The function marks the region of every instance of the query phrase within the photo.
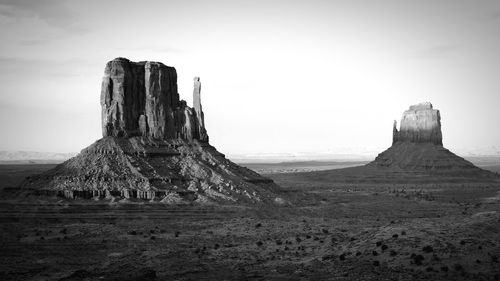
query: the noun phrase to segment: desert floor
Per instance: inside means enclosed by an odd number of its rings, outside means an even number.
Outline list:
[[[67,200],[56,198],[32,198],[25,200],[3,199],[0,203],[0,280],[500,280],[500,182],[496,180],[441,177],[431,177],[419,174],[396,174],[356,168],[348,168],[331,171],[267,174],[285,189],[281,195],[291,203],[284,206],[187,205],[170,206],[155,202],[126,202]],[[54,165],[32,165],[0,168],[0,178],[5,186],[18,182],[23,176],[49,168]]]

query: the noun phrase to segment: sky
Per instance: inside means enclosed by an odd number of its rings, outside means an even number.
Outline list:
[[[192,77],[201,76],[202,102],[210,141],[219,151],[231,155],[316,154],[376,154],[391,145],[393,120],[400,120],[402,113],[412,104],[429,101],[441,111],[444,146],[463,155],[500,153],[500,1],[474,0],[447,0],[391,1],[385,0],[313,1],[257,1],[160,1],[0,0],[0,150],[23,150],[49,152],[78,152],[101,137],[99,95],[105,63],[117,57],[125,57],[134,61],[160,61],[177,69],[180,97],[192,105]]]

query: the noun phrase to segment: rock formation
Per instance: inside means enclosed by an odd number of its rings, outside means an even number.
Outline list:
[[[208,139],[204,126],[203,114],[201,110],[199,77],[195,84],[195,98],[195,110],[187,106],[185,102],[179,100],[179,95],[177,91],[177,76],[175,68],[166,66],[158,62],[132,62],[123,58],[118,58],[107,63],[102,84],[101,96],[103,136],[125,137],[142,136],[147,136],[157,139],[165,139],[180,138],[188,140],[196,139],[207,143]]]
[[[391,147],[377,156],[375,160],[366,166],[390,169],[397,169],[423,171],[436,174],[487,176],[494,176],[490,172],[480,169],[468,161],[454,154],[447,149],[443,147],[441,127],[441,119],[439,110],[434,109],[431,103],[427,102],[411,106],[404,112],[401,121],[400,130],[397,129],[397,122],[394,120],[393,131],[393,143]]]
[[[204,118],[204,114],[202,110],[201,101],[201,87],[200,78],[195,76],[194,80],[193,101],[193,105],[197,120],[197,132],[200,138],[200,139],[208,141],[208,136],[205,127]]]
[[[59,165],[46,173],[28,178],[21,188],[29,194],[59,195],[70,198],[85,198],[136,199],[161,200],[166,203],[189,201],[204,202],[208,201],[223,202],[261,202],[274,200],[279,187],[270,180],[248,169],[239,166],[228,160],[208,143],[200,97],[201,86],[199,77],[195,77],[193,94],[194,108],[188,107],[185,101],[179,99],[176,69],[157,62],[132,62],[123,58],[118,58],[107,63],[102,84],[101,98],[103,138],[86,148],[78,155]]]
[[[394,122],[393,139],[393,144],[399,142],[426,143],[432,143],[438,145],[442,145],[441,120],[439,110],[434,110],[431,103],[427,102],[411,106],[404,112],[401,121],[400,131],[397,130],[397,121]]]

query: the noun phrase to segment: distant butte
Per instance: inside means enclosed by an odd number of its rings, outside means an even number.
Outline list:
[[[83,150],[78,155],[42,174],[28,178],[21,187],[24,193],[73,198],[98,199],[155,200],[167,203],[192,202],[280,202],[275,193],[280,189],[273,181],[230,161],[209,144],[201,103],[201,84],[199,76],[194,78],[193,102],[194,108],[187,106],[186,102],[179,99],[176,70],[159,62],[133,62],[123,58],[118,58],[106,63],[101,91],[102,121],[102,138]]]
[[[397,128],[397,122],[394,120],[393,131],[393,142],[391,147],[377,156],[375,160],[367,165],[369,167],[375,167],[387,169],[398,169],[405,170],[422,171],[435,174],[445,174],[461,176],[492,176],[492,173],[479,168],[463,158],[456,155],[443,147],[441,124],[441,116],[439,110],[433,108],[431,103],[427,102],[411,106],[404,112],[401,121],[399,131]]]
[[[410,106],[409,110],[405,111],[401,120],[400,131],[397,130],[397,121],[394,122],[393,135],[393,144],[400,142],[423,143],[431,143],[437,145],[442,145],[441,119],[439,110],[433,109],[431,102],[426,102]]]

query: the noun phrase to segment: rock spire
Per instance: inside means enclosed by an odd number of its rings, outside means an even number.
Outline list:
[[[197,120],[197,128],[196,128],[200,139],[208,141],[208,136],[205,127],[204,118],[204,114],[202,110],[201,99],[201,85],[200,78],[198,77],[194,77],[193,96],[193,106],[194,110]]]

